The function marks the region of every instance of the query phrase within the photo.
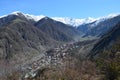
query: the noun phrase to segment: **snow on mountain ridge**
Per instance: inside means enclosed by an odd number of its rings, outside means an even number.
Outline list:
[[[16,11],[9,14],[13,15],[11,14],[18,15],[19,15],[19,13],[25,14],[19,11]]]
[[[120,15],[119,13],[114,13],[116,14],[109,14],[109,15],[97,18],[88,17],[88,18],[80,19],[65,17],[49,17],[52,18],[54,20],[62,22],[65,24],[75,26],[73,27],[78,27],[80,25],[94,22],[95,21],[96,21],[95,25],[96,25],[100,22],[110,18],[112,18],[116,16]],[[37,15],[24,14],[27,19],[35,19],[33,20],[37,21],[45,17],[47,16],[42,15],[38,15],[36,16]]]
[[[25,14],[25,17],[28,19],[35,19],[33,20],[38,21],[43,18],[47,16],[41,15],[37,16],[28,14]]]
[[[66,17],[49,17],[52,18],[54,20],[62,22],[66,24],[71,25],[75,27],[78,27],[80,25],[90,23],[96,21],[95,24],[96,25],[100,22],[110,18],[112,18],[116,16],[120,15],[120,13],[115,13],[117,14],[110,14],[107,16],[105,16],[97,18],[92,18],[90,17],[82,19],[78,19]],[[28,19],[32,19],[36,21],[37,21],[47,16],[41,15],[36,15],[26,14],[19,11],[14,11],[16,12],[12,12],[11,14],[18,15],[22,14],[24,16]],[[7,16],[8,15],[3,15],[5,16],[1,16],[0,18]]]
[[[120,15],[120,13],[116,13],[114,14],[109,14],[109,15],[97,18],[96,17],[96,22],[92,25],[90,26],[94,26],[101,22],[106,20]]]
[[[50,17],[54,20],[59,21],[64,23],[65,24],[71,25],[75,27],[80,25],[83,24],[89,23],[95,21],[96,19],[90,17],[85,19],[78,19],[66,17]],[[36,21],[37,21],[47,16],[41,15],[36,15],[26,14],[19,11],[17,11],[12,13],[12,14],[18,15],[20,13],[21,13],[28,19],[32,19]]]
[[[75,26],[75,27],[81,25],[82,24],[89,23],[95,21],[95,19],[93,18],[82,19],[78,19],[65,17],[53,17],[52,19],[56,20],[57,21],[63,22],[63,23]]]
[[[44,15],[39,15],[37,16],[29,14],[23,13],[19,11],[14,11],[16,12],[12,12],[11,14],[18,15],[21,13],[22,14],[28,19],[32,19],[36,21],[37,21],[45,17]]]
[[[71,25],[75,27],[78,27],[80,25],[94,22],[95,21],[97,22],[95,23],[96,25],[100,22],[110,18],[112,18],[116,16],[120,15],[119,13],[114,13],[116,14],[110,14],[107,16],[100,17],[98,18],[94,18],[90,17],[82,19],[71,18],[67,17],[49,17],[52,18],[54,20],[62,22],[65,24]],[[47,16],[42,15],[38,15],[38,16],[27,14],[23,14],[27,17],[25,18],[31,19],[35,19],[33,20],[37,21]],[[29,16],[29,17],[28,18],[28,16]]]

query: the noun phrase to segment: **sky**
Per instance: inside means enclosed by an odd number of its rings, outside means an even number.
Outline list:
[[[35,15],[44,15],[50,17],[65,17],[78,18],[82,18],[93,17],[95,18],[108,15],[108,14],[119,13],[120,13],[120,0],[0,0],[0,16],[1,16],[11,13],[15,11],[21,11],[21,12],[30,14]]]

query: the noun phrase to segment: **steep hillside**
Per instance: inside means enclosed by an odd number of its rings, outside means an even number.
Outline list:
[[[58,41],[68,42],[77,40],[79,38],[80,34],[76,29],[71,26],[66,25],[60,22],[54,20],[47,17],[44,18],[38,21],[38,22],[34,25],[49,36]]]
[[[107,33],[102,36],[100,40],[98,40],[98,41],[95,45],[93,49],[91,51],[89,55],[89,56],[94,57],[99,55],[99,53],[105,51],[103,50],[107,50],[111,49],[112,46],[118,42],[119,42],[120,36],[120,22],[115,26]]]
[[[120,21],[117,25],[112,28],[112,30],[111,30],[103,36],[102,37],[94,46],[89,55],[88,55],[90,59],[96,63],[96,66],[104,76],[104,80],[120,80]]]
[[[44,50],[55,45],[56,42],[49,37],[49,36],[46,35],[41,31],[35,27],[31,24],[21,19],[17,18],[7,25],[1,28],[0,29],[0,59],[14,59],[14,58],[18,59],[21,57],[22,58],[26,57],[27,58],[26,56],[30,55],[39,54]],[[53,40],[54,42],[54,43],[53,45]],[[18,57],[19,55],[19,58]]]

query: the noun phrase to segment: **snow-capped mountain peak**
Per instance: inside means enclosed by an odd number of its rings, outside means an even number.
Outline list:
[[[19,11],[14,11],[16,12],[12,12],[11,15],[14,15],[12,14],[16,15],[23,14],[23,13]]]
[[[50,17],[54,20],[59,21],[64,23],[65,24],[71,25],[75,27],[80,26],[78,25],[89,23],[95,21],[96,19],[89,17],[85,19],[78,19],[66,17]],[[16,11],[10,14],[18,15],[22,14],[23,15],[28,19],[32,19],[36,21],[37,21],[47,16],[41,15],[32,15],[23,13],[19,11]]]
[[[96,21],[95,24],[96,25],[100,22],[110,18],[112,18],[116,16],[120,15],[120,13],[115,13],[117,14],[110,14],[107,16],[105,16],[97,18],[92,18],[90,17],[82,19],[71,18],[67,17],[49,17],[52,18],[54,20],[62,22],[65,24],[74,26],[75,27],[79,27],[77,26],[81,25],[94,22],[95,21]],[[28,19],[34,19],[32,20],[37,21],[47,16],[41,15],[36,15],[26,14],[22,12],[18,11],[14,11],[16,12],[13,12],[10,14],[14,15],[12,14],[20,16],[19,15],[26,17]],[[8,15],[3,15],[5,16],[1,16],[0,18],[7,16]]]
[[[19,15],[21,14],[28,19],[32,19],[36,21],[37,21],[45,17],[44,15],[37,15],[37,16],[29,14],[26,14],[19,11],[14,11],[16,12],[13,12],[10,14]]]
[[[115,13],[113,14],[109,14],[109,15],[97,18],[96,17],[96,21],[95,24],[92,25],[97,25],[99,23],[106,20],[120,15],[120,13]]]
[[[33,20],[37,21],[47,16],[42,15],[34,16],[36,15],[25,14],[25,17],[28,19],[35,19]]]
[[[107,16],[105,17],[108,18],[112,18],[117,16],[120,15],[120,13],[113,13],[115,14],[110,14]]]
[[[57,21],[63,22],[63,23],[71,25],[76,27],[77,26],[81,25],[82,24],[89,23],[95,21],[95,19],[93,18],[80,19],[71,18],[65,17],[53,17],[52,19],[56,20]]]

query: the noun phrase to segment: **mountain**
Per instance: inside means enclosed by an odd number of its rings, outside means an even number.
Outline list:
[[[94,46],[89,53],[88,57],[90,57],[88,58],[96,63],[96,67],[100,69],[101,73],[105,76],[105,80],[119,80],[120,78],[120,22],[116,25],[110,30],[101,37]]]
[[[54,17],[51,19],[53,19],[57,21],[59,21],[65,24],[70,25],[76,28],[80,25],[85,24],[87,24],[95,21],[97,19],[89,17],[84,19],[78,19],[66,17]]]
[[[110,50],[111,49],[113,45],[118,44],[120,44],[120,22],[116,25],[110,30],[100,38],[94,46],[89,55],[91,57],[96,57],[100,55],[100,53],[101,53],[105,50]]]
[[[34,19],[27,16],[20,12],[16,12],[18,13],[13,13],[0,18],[0,76],[5,74],[5,75],[14,71],[14,70],[24,68],[20,66],[22,66],[30,64],[33,61],[39,59],[44,56],[45,56],[45,52],[50,49],[55,48],[63,44],[69,43],[70,42],[74,42],[80,35],[79,31],[78,31],[73,27],[69,25],[67,25],[61,22],[53,20],[53,19],[46,17],[45,17],[38,21],[35,21]],[[7,67],[6,65],[7,63]]]
[[[107,31],[117,24],[120,20],[120,15],[118,14],[112,14],[107,16],[96,18],[91,18],[91,17],[84,19],[79,19],[64,17],[51,17],[50,19],[54,20],[55,21],[63,23],[67,26],[71,26],[77,29],[77,32],[81,33],[79,34],[83,36],[83,38],[86,37],[92,37],[90,36],[95,37],[99,37],[106,33]],[[34,24],[37,22],[38,22],[45,17],[47,17],[43,15],[37,16],[32,15],[23,13],[21,12],[14,12],[10,14],[18,15],[23,17],[29,21]]]
[[[17,60],[14,62],[18,61],[22,61],[20,59],[21,57],[24,61],[25,58],[30,58],[30,56],[34,56],[42,53],[47,50],[56,46],[58,46],[63,43],[68,42],[75,41],[80,35],[80,34],[76,29],[71,26],[65,24],[47,17],[40,19],[42,20],[36,21],[20,12],[14,12],[4,17],[0,18],[0,60],[8,60],[10,62],[9,60]],[[18,57],[19,55],[19,59]]]
[[[84,37],[91,36],[95,36],[99,37],[106,33],[106,32],[116,25],[120,20],[120,15],[113,15],[115,16],[110,16],[106,18],[102,18],[91,23],[81,25],[77,27],[78,30],[84,33]]]
[[[30,20],[29,20],[26,18],[25,17],[22,13],[17,13],[17,15],[15,14],[11,14],[5,17],[1,18],[0,19],[0,60],[6,60],[4,61],[8,60],[10,63],[12,59],[13,62],[21,61],[27,58],[30,58],[30,56],[32,57],[39,54],[44,53],[42,52],[48,49],[57,46],[55,45],[59,45],[59,43],[47,35],[42,31],[38,29],[38,28],[34,26],[34,21]]]
[[[19,18],[31,23],[32,23],[36,22],[32,19],[27,19],[25,15],[24,14],[20,12],[18,12],[14,13],[16,12],[12,13],[3,17],[0,18],[0,27],[2,27],[8,24],[13,20]]]
[[[108,30],[115,26],[120,20],[120,15],[117,15],[111,16],[94,21],[93,19],[88,19],[88,22],[86,21],[87,24],[81,25],[76,28],[70,25],[62,23],[62,20],[61,22],[48,17],[40,16],[34,16],[26,14],[19,12],[14,12],[10,14],[0,18],[0,56],[1,59],[7,59],[11,58],[15,55],[18,55],[22,53],[25,55],[29,53],[31,56],[31,53],[36,53],[38,54],[45,50],[52,48],[50,47],[55,47],[58,43],[58,45],[64,43],[72,42],[80,40],[81,36],[81,35],[86,34],[83,36],[97,36],[105,34]],[[70,20],[72,19],[68,19],[66,20]],[[91,22],[92,20],[92,23],[88,23]],[[38,20],[35,20],[36,19]]]
[[[65,24],[71,25],[72,26],[76,28],[78,28],[80,26],[91,23],[96,22],[95,24],[99,24],[98,23],[103,21],[117,16],[120,15],[120,14],[116,13],[117,14],[110,14],[106,16],[95,18],[90,17],[81,19],[77,18],[63,17],[50,17],[53,19],[57,21],[59,21]]]
[[[64,24],[71,25],[71,26],[76,27],[76,28],[79,27],[80,25],[88,24],[94,22],[94,21],[97,21],[98,24],[100,22],[106,19],[112,18],[120,14],[109,14],[108,16],[100,17],[99,18],[92,18],[92,17],[88,17],[89,18],[79,19],[79,18],[70,18],[70,17],[50,17],[51,19],[64,23]],[[29,20],[39,21],[41,19],[45,17],[47,17],[45,15],[31,15],[31,14],[26,14],[26,13],[20,12],[20,11],[12,12],[11,14],[18,15],[19,13],[22,13],[22,15],[24,15],[24,17],[26,17]],[[5,16],[1,16],[0,18],[5,17]],[[6,15],[7,16],[7,15]]]
[[[48,17],[46,17],[40,20],[36,23],[35,22],[35,26],[45,33],[49,36],[58,41],[63,41],[64,42],[65,41],[66,42],[78,40],[76,39],[80,37],[80,33],[74,28],[71,26],[70,26],[58,21],[56,21]]]
[[[95,21],[97,19],[89,17],[84,19],[79,19],[66,17],[49,17],[52,19],[56,21],[62,22],[62,23],[73,26],[74,27],[78,27],[80,25],[90,23]],[[40,15],[36,15],[26,14],[22,12],[18,11],[12,13],[10,14],[18,15],[18,13],[22,13],[28,20],[32,20],[36,21],[36,22],[45,17],[46,17],[48,16]]]

